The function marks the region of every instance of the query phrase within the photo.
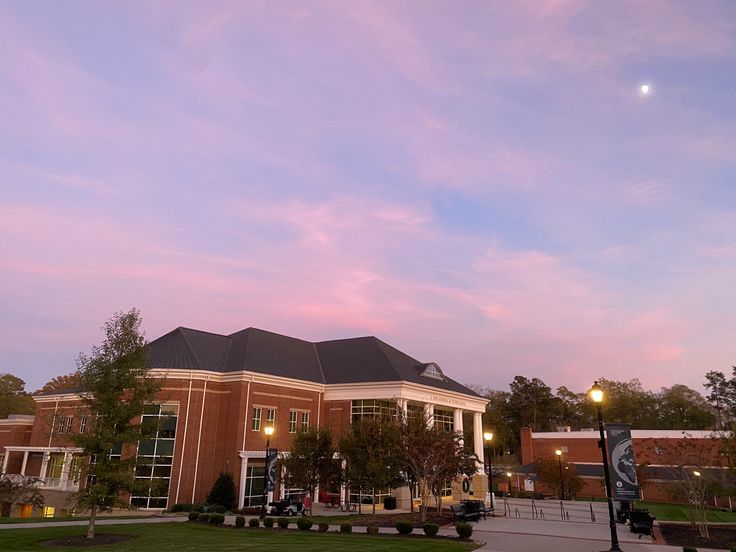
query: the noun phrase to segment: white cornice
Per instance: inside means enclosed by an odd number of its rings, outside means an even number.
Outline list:
[[[155,377],[184,380],[198,380],[222,383],[228,383],[244,381],[320,393],[324,393],[324,400],[347,400],[367,398],[397,398],[413,401],[430,403],[477,412],[484,412],[488,399],[472,396],[427,385],[404,381],[371,382],[340,384],[324,384],[279,376],[248,371],[241,371],[222,373],[202,370],[166,369],[151,369],[150,374]],[[78,394],[47,395],[34,397],[37,402],[75,401],[79,399]]]
[[[723,432],[707,430],[631,430],[631,438],[636,439],[715,439],[723,435]],[[554,439],[558,440],[571,439],[600,439],[599,431],[593,431],[552,432],[532,432],[532,439]]]

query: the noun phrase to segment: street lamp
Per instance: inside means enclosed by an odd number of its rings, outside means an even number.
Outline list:
[[[508,496],[511,496],[512,486],[512,479],[511,479],[513,474],[510,472],[506,472],[507,481],[508,489]]]
[[[560,496],[561,500],[564,500],[564,492],[563,475],[562,464],[561,460],[563,452],[560,448],[554,451],[558,458],[559,469],[560,487]]]
[[[483,435],[484,440],[487,445],[488,455],[488,485],[490,501],[490,507],[494,508],[493,494],[492,483],[492,465],[490,451],[490,443],[493,438],[493,432],[485,432]]]
[[[270,444],[270,439],[274,432],[274,426],[268,426],[263,428],[266,436],[265,457],[263,485],[263,502],[260,515],[261,519],[265,518],[268,493],[267,486],[268,488],[268,456]]]
[[[604,430],[604,426],[601,405],[604,393],[596,380],[589,393],[596,406],[600,438],[598,445],[601,450],[603,463],[605,488],[606,490],[609,515],[609,522],[611,538],[611,552],[621,552],[618,541],[616,523],[614,515],[612,492],[610,482],[610,478]]]

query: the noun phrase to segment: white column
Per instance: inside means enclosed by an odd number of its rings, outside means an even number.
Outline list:
[[[474,447],[474,451],[479,461],[480,466],[484,466],[484,442],[483,437],[482,416],[482,412],[474,412],[473,425]]]
[[[430,403],[428,403],[424,405],[425,412],[425,416],[427,420],[429,427],[434,427],[434,405]]]
[[[39,474],[39,478],[41,478],[45,480],[47,477],[47,468],[50,458],[50,453],[46,452],[44,452],[42,457],[42,461]]]
[[[10,453],[9,451],[6,451],[5,455],[3,459],[2,468],[0,473],[5,474],[7,471],[7,467],[9,459]]]
[[[462,438],[464,429],[463,426],[463,409],[454,409],[454,429],[461,437],[461,442],[463,441]]]
[[[62,485],[67,481],[68,481],[70,468],[71,466],[72,453],[68,451],[64,451],[64,456],[60,478]]]
[[[399,404],[401,409],[404,420],[408,420],[408,402],[405,400],[401,400]]]
[[[21,468],[20,473],[20,475],[24,476],[25,474],[29,452],[24,450],[24,454]]]
[[[244,504],[246,483],[248,459],[247,457],[241,457],[241,463],[240,484],[238,504],[239,504],[239,508],[244,508]]]
[[[349,503],[349,499],[345,497],[346,489],[345,483],[341,483],[340,488],[340,495],[339,500],[341,503],[344,499],[346,503]],[[346,465],[346,461],[342,459],[341,465],[343,472],[344,472]]]

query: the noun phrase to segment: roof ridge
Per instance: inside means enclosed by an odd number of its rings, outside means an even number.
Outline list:
[[[204,365],[201,359],[197,353],[196,355],[195,349],[190,342],[185,331],[183,330],[198,331],[189,328],[179,327],[178,329],[181,334],[186,347],[188,351],[196,361],[199,368],[203,369]],[[211,333],[209,332],[203,332],[206,333]]]
[[[379,350],[386,360],[393,371],[400,381],[404,380],[401,375],[393,363],[389,358],[386,352],[382,346],[383,342],[378,338],[374,336],[370,336],[374,342],[377,342]]]
[[[316,343],[312,343],[312,345],[315,355],[322,379],[325,384],[327,383],[326,380],[321,361],[319,354],[317,350]]]
[[[230,336],[209,331],[186,327],[184,326],[180,326],[175,329],[180,330],[186,330],[195,332],[208,334],[213,335],[220,337],[228,337]]]

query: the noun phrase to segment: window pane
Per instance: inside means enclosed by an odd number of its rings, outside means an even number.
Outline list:
[[[155,441],[151,440],[147,440],[139,442],[138,455],[141,456],[150,456],[154,454]]]

